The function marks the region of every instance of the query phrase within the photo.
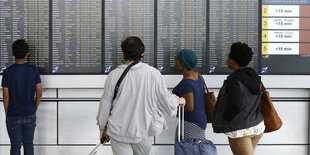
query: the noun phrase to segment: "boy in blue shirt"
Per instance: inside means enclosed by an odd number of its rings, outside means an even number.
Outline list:
[[[36,123],[36,111],[40,103],[42,96],[42,88],[40,76],[39,71],[35,66],[29,65],[25,63],[25,57],[28,56],[28,44],[23,40],[16,40],[12,45],[13,56],[15,57],[15,63],[9,67],[4,70],[2,79],[3,99],[6,117],[6,123],[8,134],[10,138],[11,146],[10,155],[20,155],[21,144],[23,144],[24,150],[25,155],[34,155],[33,146],[33,142],[34,134]],[[36,97],[34,101],[34,96]]]

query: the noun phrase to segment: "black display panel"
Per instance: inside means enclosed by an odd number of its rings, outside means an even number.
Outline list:
[[[28,63],[39,67],[41,73],[45,74],[49,72],[49,0],[1,0],[0,3],[0,72],[2,73],[5,68],[13,64],[12,50],[11,46],[14,41],[18,39],[25,39],[29,44],[29,55],[27,58]]]
[[[154,67],[154,39],[155,41],[154,32],[154,0],[105,0],[105,5],[104,38],[105,43],[104,56],[104,73],[108,73],[112,70],[118,66],[123,63],[123,58],[121,48],[121,43],[126,37],[131,36],[137,36],[141,38],[145,46],[145,50],[144,57],[142,61]]]
[[[258,62],[259,28],[259,0],[210,0],[209,23],[209,41],[208,66],[208,74],[226,74],[231,72],[227,67],[227,57],[230,50],[230,46],[235,42],[242,42],[246,43],[251,47],[254,54],[251,62],[248,67],[252,67],[256,70],[258,70]]]
[[[102,44],[101,40],[102,30],[102,0],[53,0],[52,3],[52,47],[52,73],[56,74],[59,73],[78,73],[97,73],[97,74],[102,72]]]
[[[310,0],[292,0],[288,1],[272,0],[262,0],[262,47],[261,51],[262,55],[261,62],[261,74],[310,74],[310,4]]]
[[[145,44],[145,55],[142,61],[155,67],[164,74],[178,74],[175,68],[175,55],[184,48],[195,51],[198,57],[198,64],[195,70],[205,74],[228,74],[232,72],[227,69],[226,59],[232,43],[240,41],[248,44],[253,50],[254,56],[249,66],[261,74],[310,74],[310,24],[310,0],[197,0],[193,1],[185,0],[51,0],[0,0],[0,73],[14,62],[11,46],[15,39],[25,39],[29,44],[29,55],[25,61],[39,67],[41,74],[107,74],[116,67],[123,63],[120,44],[128,36],[139,36]]]
[[[173,0],[161,0],[157,2],[157,67],[162,74],[174,74],[178,73],[175,67],[175,58],[178,52],[185,48],[193,51],[196,53],[198,60],[197,65],[195,70],[203,73],[207,73],[207,65],[206,61],[207,51],[207,21],[208,23],[207,14],[207,0],[194,0],[196,1],[181,0],[177,1]]]

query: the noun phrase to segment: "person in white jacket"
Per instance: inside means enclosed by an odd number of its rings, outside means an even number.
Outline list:
[[[180,98],[168,91],[162,76],[158,70],[144,63],[140,62],[132,67],[126,75],[121,84],[118,92],[114,101],[113,98],[115,86],[119,78],[128,65],[129,65],[135,61],[139,61],[143,56],[145,46],[139,37],[128,37],[121,44],[125,64],[118,67],[111,72],[110,73],[105,81],[104,92],[101,99],[98,111],[97,120],[100,130],[100,140],[103,136],[106,138],[105,142],[111,141],[112,150],[114,155],[146,155],[150,152],[152,144],[152,137],[161,133],[163,129],[167,129],[167,125],[163,115],[176,116],[178,105],[185,105],[185,98]]]

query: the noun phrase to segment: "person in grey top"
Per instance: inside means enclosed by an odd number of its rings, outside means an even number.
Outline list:
[[[100,130],[100,138],[105,137],[107,143],[110,139],[111,141],[112,150],[114,155],[132,155],[144,155],[149,154],[152,144],[152,137],[161,133],[163,129],[167,129],[167,124],[164,118],[164,115],[174,116],[177,112],[177,108],[179,104],[185,105],[185,98],[180,98],[168,91],[164,79],[158,70],[144,63],[140,62],[132,67],[126,75],[121,84],[115,100],[113,102],[114,88],[119,78],[127,66],[136,61],[140,61],[144,53],[144,43],[137,37],[128,37],[121,44],[125,64],[121,65],[110,73],[105,81],[104,92],[101,99],[98,111],[97,120]]]

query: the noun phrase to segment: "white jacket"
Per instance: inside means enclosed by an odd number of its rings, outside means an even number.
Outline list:
[[[97,118],[97,123],[101,129],[105,129],[107,126],[107,134],[112,138],[118,141],[128,143],[138,143],[144,140],[150,136],[154,136],[162,132],[163,129],[168,129],[163,115],[168,115],[173,116],[177,114],[178,97],[168,91],[162,76],[158,70],[144,63],[138,63],[131,68],[121,83],[117,96],[113,103],[112,100],[115,86],[120,76],[127,66],[125,65],[121,65],[110,73],[105,81],[104,92],[101,98]],[[113,105],[111,113],[110,113],[112,103]]]

